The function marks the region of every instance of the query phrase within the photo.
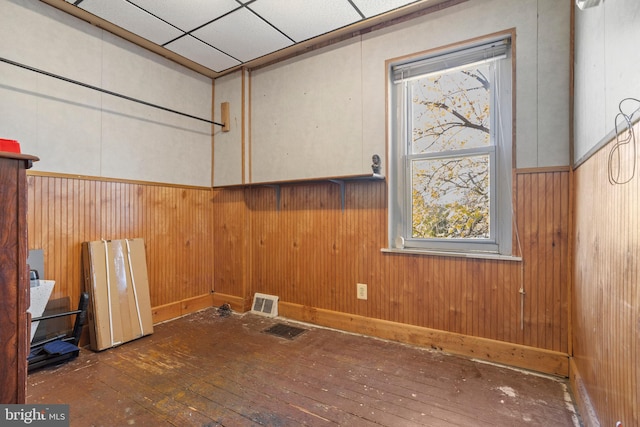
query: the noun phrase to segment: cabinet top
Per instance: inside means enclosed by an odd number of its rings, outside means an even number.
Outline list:
[[[0,157],[3,158],[9,158],[23,160],[28,160],[37,161],[40,159],[36,156],[12,152],[4,151],[0,151]]]
[[[31,166],[32,162],[39,161],[39,158],[36,156],[25,154],[4,151],[0,151],[0,159],[3,158],[9,159],[22,160],[26,161],[25,165],[28,170]]]

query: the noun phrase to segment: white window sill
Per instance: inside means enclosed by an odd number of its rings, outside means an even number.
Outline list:
[[[381,252],[385,253],[408,254],[415,255],[438,256],[454,257],[476,259],[502,260],[507,261],[522,262],[522,257],[509,255],[504,255],[495,253],[479,252],[463,252],[441,251],[413,248],[406,248],[402,249],[396,248],[382,248]]]

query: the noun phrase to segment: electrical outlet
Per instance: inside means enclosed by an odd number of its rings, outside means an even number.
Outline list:
[[[363,300],[367,300],[367,284],[357,283],[357,298]]]

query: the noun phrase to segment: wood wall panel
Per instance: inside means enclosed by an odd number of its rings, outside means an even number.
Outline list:
[[[524,275],[521,262],[387,253],[380,252],[387,245],[387,190],[385,182],[344,182],[345,207],[341,207],[341,185],[331,182],[209,190],[36,175],[29,175],[29,247],[45,249],[46,277],[57,281],[53,298],[67,296],[76,301],[80,290],[80,242],[88,240],[140,237],[145,238],[153,307],[164,307],[162,313],[181,312],[170,305],[215,291],[212,301],[230,300],[236,310],[248,310],[254,292],[278,295],[283,302],[306,307],[534,347],[563,353],[567,353],[568,203],[568,172],[517,173],[514,185],[516,216],[524,257]],[[524,277],[524,329],[520,329],[520,280]],[[368,284],[368,300],[356,299],[356,283]]]
[[[205,189],[92,180],[58,176],[42,176],[33,174],[28,176],[29,206],[28,217],[29,249],[44,249],[46,278],[57,281],[51,299],[69,297],[74,308],[82,290],[80,248],[83,241],[142,237],[145,241],[152,307],[159,306],[210,293],[213,286],[213,255],[214,243],[210,237],[213,232],[213,207],[211,190]]]
[[[210,260],[215,274],[214,281],[214,291],[218,293],[240,297],[242,303],[238,304],[236,299],[223,301],[232,304],[233,309],[243,311],[248,308],[249,297],[245,285],[246,268],[247,260],[245,255],[246,249],[246,221],[245,190],[241,188],[234,188],[223,191],[213,190],[213,225],[211,239],[213,243],[215,252]]]
[[[243,280],[220,276],[216,269],[216,282],[237,282],[238,289],[225,288],[225,293],[236,295],[240,292],[249,302],[254,292],[278,295],[283,302],[316,308],[525,345],[566,353],[568,349],[568,270],[569,174],[567,170],[538,173],[530,172],[516,174],[516,210],[524,262],[383,253],[380,249],[386,247],[387,223],[386,182],[345,182],[345,210],[341,209],[340,186],[331,182],[280,186],[280,208],[276,201],[277,187],[250,187],[243,191],[248,216],[240,215],[235,208],[226,213],[217,210],[215,215],[228,215],[226,219],[217,218],[231,229],[240,229],[245,224],[247,271]],[[356,299],[356,283],[368,284],[368,301]],[[520,292],[523,277],[525,327],[521,328]],[[216,198],[231,198],[236,190],[218,190]]]
[[[620,147],[622,177],[629,177],[635,169],[635,175],[631,181],[622,185],[611,185],[608,179],[608,162],[613,142],[597,153],[575,171],[575,248],[573,306],[574,389],[585,390],[592,408],[582,400],[582,412],[589,413],[594,412],[601,425],[615,425],[619,421],[625,426],[640,425],[640,263],[640,177],[637,169],[640,159],[629,145]],[[635,125],[635,135],[640,131],[640,126]]]
[[[528,173],[518,174],[516,180],[517,191],[516,218],[524,260],[525,324],[523,340],[529,345],[551,349],[552,344],[562,341],[567,345],[568,335],[568,241],[569,207],[568,203],[569,185],[569,172],[549,172],[547,173]]]

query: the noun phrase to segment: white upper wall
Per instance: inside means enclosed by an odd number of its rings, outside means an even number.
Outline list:
[[[229,116],[230,124],[228,132],[223,132],[219,126],[214,129],[214,150],[213,167],[214,173],[213,186],[222,186],[243,183],[241,159],[243,158],[243,113],[242,108],[245,104],[241,101],[243,97],[243,75],[247,71],[240,70],[216,79],[214,98],[214,120],[222,123],[221,110],[221,104],[229,101]]]
[[[387,93],[386,61],[515,28],[515,126],[516,130],[515,155],[517,168],[565,166],[569,164],[570,96],[570,25],[572,2],[552,0],[470,0],[460,4],[305,54],[252,72],[251,77],[251,137],[244,156],[251,156],[252,169],[245,172],[245,179],[251,174],[252,182],[261,182],[356,175],[371,173],[371,155],[379,154],[386,169]],[[239,169],[243,159],[231,156],[228,160]],[[229,85],[228,81],[216,79],[216,89]],[[227,164],[224,173],[229,177]]]
[[[386,61],[515,27],[516,127],[515,153],[517,168],[569,165],[569,101],[570,1],[546,0],[470,0],[460,4],[253,71],[241,89],[237,75],[216,81],[216,110],[220,102],[229,101],[232,115],[232,132],[221,136],[216,127],[216,154],[211,156],[212,125],[80,87],[0,62],[0,137],[20,140],[24,152],[42,157],[34,169],[43,171],[191,185],[211,185],[212,164],[215,160],[221,185],[261,182],[371,174],[371,155],[379,154],[386,169]],[[211,80],[38,1],[0,0],[0,56],[63,76],[206,119],[211,118],[212,91]],[[237,130],[242,124],[241,106],[246,106],[244,133]],[[638,31],[627,25],[617,31]]]
[[[365,88],[363,105],[367,107],[364,140],[370,143],[381,140],[385,133],[384,98],[384,61],[429,50],[498,32],[515,28],[515,86],[516,102],[514,115],[516,131],[515,146],[516,166],[520,168],[564,166],[569,164],[570,94],[569,90],[570,74],[570,3],[556,0],[471,0],[462,4],[366,35],[363,45],[364,76]]]
[[[367,111],[363,104],[362,72],[361,65],[361,44],[359,39],[349,39],[310,55],[278,63],[251,73],[251,178],[253,182],[262,182],[364,174],[372,174],[370,158],[375,152],[363,153],[363,111]],[[384,145],[378,145],[378,154],[384,154]],[[370,160],[365,163],[365,156]]]
[[[22,152],[38,156],[42,160],[34,164],[34,170],[60,173],[200,186],[211,186],[211,124],[126,100],[30,71],[0,61],[0,137],[21,142]],[[205,119],[211,120],[212,80],[38,1],[0,0],[0,57],[107,90]]]
[[[640,73],[637,68],[640,61],[640,51],[637,46],[640,41],[640,3],[636,0],[602,1],[598,6],[583,10],[575,9],[575,107],[574,162],[581,161],[603,141],[609,141],[615,128],[615,118],[619,111],[619,103],[626,98],[640,99]],[[622,105],[624,112],[629,114],[639,107],[640,103],[630,100]],[[634,118],[639,118],[637,113]]]

